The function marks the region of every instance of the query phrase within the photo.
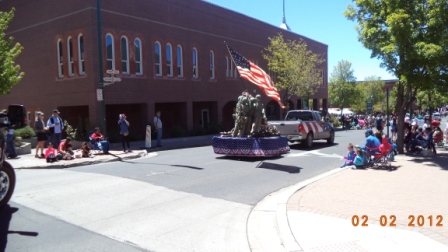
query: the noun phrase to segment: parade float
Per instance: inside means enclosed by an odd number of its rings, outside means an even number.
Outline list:
[[[235,126],[230,132],[221,132],[221,135],[213,137],[212,145],[215,153],[228,156],[263,157],[275,157],[290,151],[287,138],[285,136],[281,136],[275,127],[268,127],[264,113],[263,105],[260,100],[260,94],[253,98],[246,92],[244,92],[238,99],[236,112],[233,116],[235,122]]]

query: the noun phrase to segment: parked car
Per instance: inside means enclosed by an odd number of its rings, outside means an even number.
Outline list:
[[[437,113],[433,113],[432,118],[434,120],[436,120],[441,121],[441,117],[440,113],[436,112]]]
[[[324,119],[319,111],[305,110],[292,110],[287,113],[284,121],[268,121],[268,126],[275,126],[279,130],[281,134],[287,137],[290,142],[298,141],[305,145],[306,147],[311,148],[314,140],[325,139],[328,143],[332,144],[334,143],[335,131],[332,123]]]

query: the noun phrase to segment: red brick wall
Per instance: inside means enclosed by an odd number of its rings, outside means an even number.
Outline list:
[[[312,40],[199,0],[167,0],[163,1],[149,0],[109,0],[101,1],[102,39],[107,32],[114,36],[116,67],[121,73],[120,48],[120,37],[126,35],[129,41],[131,75],[120,75],[122,81],[106,87],[104,93],[106,104],[147,104],[147,109],[141,111],[141,117],[152,118],[156,104],[179,103],[186,103],[185,115],[187,128],[193,129],[193,102],[206,102],[215,101],[218,105],[218,114],[210,115],[210,119],[220,120],[223,107],[228,101],[234,101],[243,89],[242,80],[225,78],[225,58],[228,54],[224,41],[244,56],[259,63],[261,67],[266,69],[266,62],[262,59],[261,50],[269,44],[268,38],[282,32],[286,39],[304,39],[308,44],[309,48],[327,58],[327,45]],[[2,96],[0,100],[0,108],[12,103],[21,103],[28,107],[38,107],[48,114],[53,108],[60,107],[88,105],[90,121],[94,124],[100,124],[99,104],[96,100],[96,90],[99,86],[96,8],[96,1],[90,0],[67,1],[53,0],[17,0],[0,2],[0,10],[9,10],[13,4],[16,9],[16,15],[8,31],[13,37],[25,47],[17,62],[25,73],[24,79],[13,88],[10,95]],[[171,43],[173,51],[173,71],[176,67],[176,45],[182,45],[184,78],[167,77],[165,63],[165,43]],[[135,76],[133,50],[133,42],[136,37],[141,39],[143,51],[143,76]],[[77,38],[80,33],[84,34],[86,75],[78,76],[77,45]],[[75,76],[67,78],[67,52],[66,41],[69,36],[73,36]],[[161,43],[162,53],[163,76],[157,78],[154,74],[154,45],[157,40]],[[65,77],[59,80],[57,69],[57,51],[56,44],[58,39],[62,39],[63,43]],[[193,47],[198,48],[199,72],[199,79],[192,78],[191,64]],[[324,85],[313,98],[323,99],[327,97],[327,63],[324,63]],[[210,49],[215,52],[215,80],[210,80],[208,74]],[[244,81],[246,89],[261,91],[252,84]],[[103,67],[106,68],[106,49],[103,40]],[[263,101],[266,105],[270,99],[263,95]]]

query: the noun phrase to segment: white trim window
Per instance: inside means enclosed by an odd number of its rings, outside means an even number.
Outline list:
[[[59,78],[63,78],[64,77],[63,60],[63,44],[61,39],[59,39],[57,43],[57,54],[58,72],[58,76]]]
[[[128,74],[130,73],[129,68],[129,45],[127,37],[123,36],[121,38],[121,70],[123,74]]]
[[[137,37],[134,41],[135,55],[135,61],[136,73],[137,75],[141,75],[143,74],[142,67],[142,53],[141,40],[138,38]]]
[[[161,47],[160,42],[156,41],[155,44],[154,52],[155,60],[155,75],[157,76],[161,76],[162,74],[162,69],[161,60],[162,62]]]
[[[215,66],[214,62],[215,60],[214,53],[211,49],[210,54],[210,79],[214,80],[215,78]]]
[[[194,78],[198,78],[198,53],[196,48],[193,48],[192,51],[192,70],[193,76]]]
[[[68,64],[68,76],[74,76],[74,67],[73,50],[73,46],[72,37],[68,37],[67,40],[67,46]]]
[[[79,75],[84,75],[85,73],[85,50],[84,43],[83,34],[79,34],[78,37],[78,57],[79,71]]]
[[[181,45],[177,45],[177,73],[178,77],[183,77],[183,51]]]
[[[167,43],[166,46],[166,62],[167,76],[171,77],[173,76],[173,72],[172,55],[172,47],[170,43]]]
[[[115,63],[114,46],[114,39],[112,35],[110,34],[106,34],[106,70],[115,69]]]

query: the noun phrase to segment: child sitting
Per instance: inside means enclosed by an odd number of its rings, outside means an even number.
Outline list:
[[[355,164],[350,167],[353,169],[360,169],[364,168],[364,162],[362,150],[361,148],[357,148],[356,151],[356,156],[353,163]]]
[[[353,162],[355,158],[356,154],[354,150],[353,144],[351,143],[350,142],[347,148],[348,148],[348,152],[346,156],[344,156],[345,161],[344,162],[341,166],[340,168],[342,168],[349,165],[353,165]]]
[[[56,151],[53,147],[52,143],[50,142],[49,141],[47,149],[45,150],[45,154],[46,162],[49,163],[49,162],[51,163],[57,161]]]
[[[81,149],[79,151],[83,152],[82,153],[82,157],[93,157],[93,153],[92,155],[90,148],[88,146],[87,142],[83,142]]]
[[[382,143],[379,147],[380,152],[383,154],[389,154],[390,151],[392,151],[392,146],[389,142],[389,139],[387,137],[383,136],[382,141]]]

